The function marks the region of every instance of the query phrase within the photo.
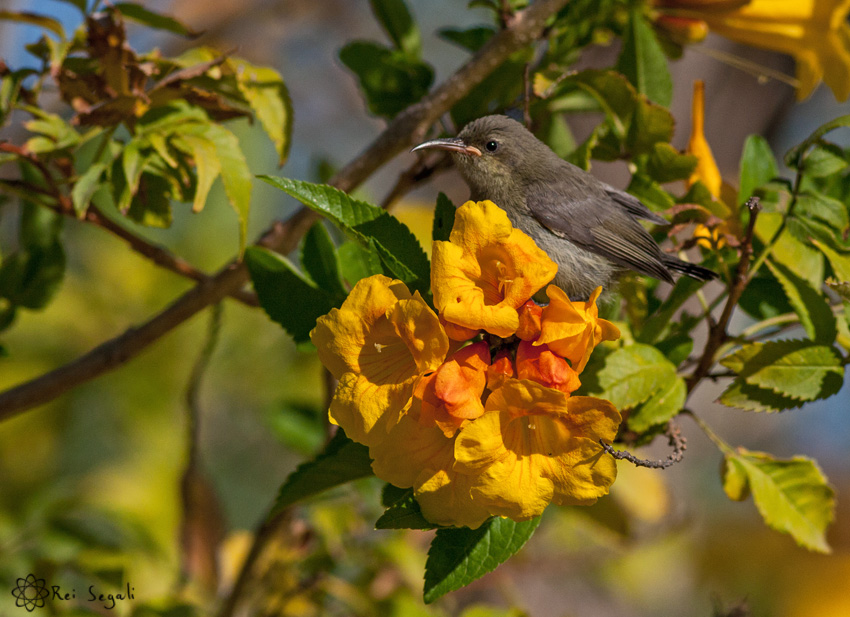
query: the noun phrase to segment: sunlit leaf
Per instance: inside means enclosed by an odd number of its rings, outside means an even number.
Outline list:
[[[746,140],[741,158],[738,203],[742,204],[755,194],[755,189],[767,183],[778,175],[778,168],[772,151],[766,139],[759,135],[750,135]]]
[[[301,464],[286,480],[280,489],[273,510],[273,514],[299,501],[354,480],[373,475],[367,446],[353,442],[347,438],[340,428],[334,437],[320,454],[311,461]]]
[[[44,15],[21,11],[16,11],[0,10],[0,20],[12,21],[37,26],[49,30],[57,35],[63,40],[65,39],[65,34],[63,26],[58,20]]]
[[[523,522],[516,522],[506,518],[494,517],[475,530],[467,528],[438,530],[429,550],[425,573],[424,599],[426,604],[430,604],[445,594],[463,587],[492,571],[522,548],[539,525],[540,517]]]
[[[836,333],[836,321],[826,298],[813,288],[804,280],[780,264],[775,264],[768,261],[767,265],[782,287],[789,302],[799,317],[800,321],[809,337],[816,342],[829,345],[835,341]]]
[[[825,537],[826,528],[833,519],[835,503],[834,492],[814,460],[799,456],[786,460],[779,460],[766,453],[754,452],[740,448],[735,452],[726,455],[724,487],[731,498],[745,497],[744,481],[752,494],[756,506],[767,525],[776,530],[791,535],[799,545],[814,551],[825,553],[831,552]]]
[[[404,0],[370,0],[371,7],[380,24],[394,43],[396,47],[412,57],[418,58],[421,54],[421,35]]]
[[[73,187],[71,192],[71,196],[74,209],[79,217],[84,216],[92,197],[102,185],[101,180],[107,169],[106,163],[97,162],[90,165],[86,171],[78,178]]]

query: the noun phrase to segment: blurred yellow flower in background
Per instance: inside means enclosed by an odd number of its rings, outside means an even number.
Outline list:
[[[740,43],[789,54],[795,58],[798,83],[797,93],[799,100],[808,97],[822,80],[829,86],[838,100],[845,101],[850,95],[850,26],[847,22],[850,0],[752,0],[748,2],[731,2],[727,0],[664,0],[656,4],[660,10],[673,16],[703,20],[711,31]]]

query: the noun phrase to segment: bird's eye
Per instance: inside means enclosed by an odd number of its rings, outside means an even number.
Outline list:
[[[497,150],[499,146],[498,142],[494,140],[490,140],[492,141],[487,142],[485,146],[486,150],[490,152],[493,152]]]

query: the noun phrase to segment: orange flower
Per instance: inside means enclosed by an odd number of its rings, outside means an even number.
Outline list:
[[[449,242],[438,241],[433,244],[432,269],[432,288],[436,309],[446,321],[472,330],[483,329],[502,338],[512,335],[518,327],[517,309],[557,274],[557,266],[524,232],[513,228],[505,212],[490,201],[470,202],[458,208]]]
[[[519,310],[519,325],[516,334],[519,339],[526,341],[533,341],[539,337],[541,329],[541,318],[543,308],[532,300],[528,300]]]
[[[482,415],[484,411],[481,399],[486,382],[488,367],[490,363],[490,354],[488,344],[482,341],[465,347],[454,354],[433,373],[422,378],[415,387],[414,396],[421,401],[421,410],[420,423],[424,426],[438,426],[447,437],[451,437],[463,424]]]
[[[417,293],[413,296],[402,282],[378,274],[358,282],[340,308],[318,319],[311,336],[322,362],[339,382],[330,407],[330,420],[341,426],[349,437],[367,446],[382,441],[412,397],[415,382],[420,376],[435,370],[440,366],[448,350],[448,340],[435,314]]]
[[[616,477],[616,464],[612,456],[604,451],[598,440],[612,441],[615,436],[620,420],[619,414],[609,402],[588,397],[568,397],[562,392],[525,380],[510,380],[488,397],[485,415],[465,426],[458,434],[455,444],[455,471],[477,477],[471,489],[472,500],[494,514],[518,520],[527,520],[539,515],[550,502],[561,505],[591,504],[607,492]]]
[[[542,316],[541,335],[533,345],[546,345],[557,354],[569,360],[576,373],[581,373],[587,362],[594,347],[602,341],[615,340],[620,336],[619,330],[611,322],[599,318],[596,302],[603,288],[598,287],[586,302],[571,302],[565,292],[551,284],[546,291],[551,303],[543,308]]]
[[[561,391],[568,395],[579,388],[581,384],[577,372],[570,367],[566,360],[555,354],[545,344],[536,346],[526,341],[521,341],[517,349],[516,364],[518,378],[531,380],[548,387]]]

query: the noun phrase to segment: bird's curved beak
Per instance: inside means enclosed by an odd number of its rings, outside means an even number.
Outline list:
[[[410,150],[413,152],[424,149],[431,148],[440,149],[472,156],[482,156],[482,152],[477,147],[465,144],[460,138],[444,138],[431,140],[418,145]]]

